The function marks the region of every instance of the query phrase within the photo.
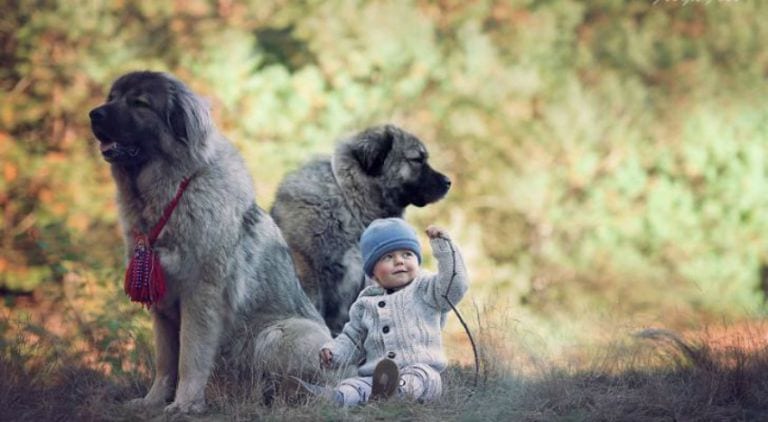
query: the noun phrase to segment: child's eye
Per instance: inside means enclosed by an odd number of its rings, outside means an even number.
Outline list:
[[[413,253],[409,251],[405,252],[403,254],[404,257],[412,257],[413,255]]]

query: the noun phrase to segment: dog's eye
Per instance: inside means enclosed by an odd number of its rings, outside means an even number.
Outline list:
[[[150,105],[149,101],[142,97],[135,97],[129,100],[129,105],[136,107],[150,107]]]
[[[419,156],[417,157],[409,158],[408,160],[416,164],[423,164],[426,160],[427,159],[423,156]]]

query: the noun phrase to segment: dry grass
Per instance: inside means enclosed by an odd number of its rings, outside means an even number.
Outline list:
[[[175,417],[171,420],[312,420],[524,420],[528,421],[591,420],[759,420],[768,414],[768,351],[764,323],[754,322],[730,327],[718,327],[682,335],[668,330],[647,330],[636,333],[617,334],[609,343],[582,347],[577,358],[536,355],[498,327],[492,329],[490,324],[479,326],[476,332],[482,365],[478,385],[474,386],[474,367],[454,364],[444,374],[445,385],[443,397],[435,403],[385,402],[352,409],[337,409],[317,399],[289,407],[279,400],[270,405],[264,404],[262,382],[248,378],[233,383],[214,379],[208,388],[209,410],[203,415]],[[117,370],[108,374],[78,353],[70,353],[68,347],[74,340],[42,332],[39,326],[29,325],[18,330],[17,336],[0,341],[0,420],[24,421],[83,420],[167,420],[160,409],[137,411],[122,406],[124,401],[144,394],[150,382],[149,370]],[[127,368],[145,368],[143,364]]]

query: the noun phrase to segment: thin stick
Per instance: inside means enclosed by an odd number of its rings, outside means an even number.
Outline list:
[[[449,284],[442,296],[448,303],[451,308],[458,318],[464,329],[471,344],[473,352],[475,365],[475,373],[473,385],[476,388],[478,384],[479,368],[479,359],[476,344],[469,328],[467,324],[459,311],[448,297],[448,293],[457,274],[456,267],[456,261],[455,250],[452,243],[449,239],[449,246],[450,246],[452,255],[453,271]]]

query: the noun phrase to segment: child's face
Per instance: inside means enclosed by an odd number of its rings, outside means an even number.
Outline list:
[[[374,266],[373,273],[375,279],[383,288],[395,288],[403,286],[411,282],[417,276],[419,269],[419,262],[416,254],[412,250],[403,249],[390,252],[381,257]]]

